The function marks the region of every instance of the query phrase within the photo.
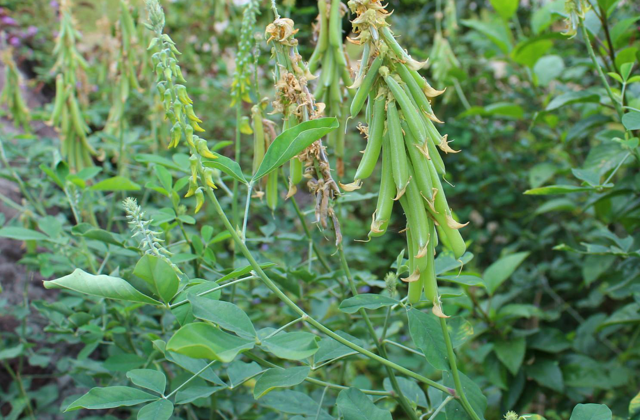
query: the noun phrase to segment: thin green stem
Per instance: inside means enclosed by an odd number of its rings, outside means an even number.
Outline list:
[[[610,86],[602,69],[597,60],[595,53],[591,44],[588,32],[583,18],[580,21],[580,26],[582,30],[582,34],[590,57],[604,86],[607,93],[620,118],[622,117],[623,111],[619,104],[616,100],[614,96]]]
[[[256,276],[250,276],[242,278],[224,284],[202,292],[198,293],[196,296],[200,297],[224,288],[231,285],[235,285],[238,283],[250,280],[256,279]],[[170,309],[180,306],[189,302],[188,299],[170,305]]]
[[[294,196],[291,196],[290,200],[302,225],[308,240],[309,240],[318,259],[327,272],[331,272],[332,271],[326,259],[326,258],[313,239],[311,232],[307,224],[303,214]]]
[[[429,420],[434,420],[436,417],[445,407],[453,398],[452,396],[448,396],[438,407],[434,412],[430,415]]]
[[[214,360],[213,360],[187,380],[184,382],[174,390],[168,395],[167,396],[163,396],[164,399],[168,399],[175,394],[186,385],[199,376],[206,370],[212,366],[212,365],[218,361]]]
[[[466,412],[471,416],[473,420],[480,420],[480,418],[471,406],[467,398],[461,383],[459,372],[457,366],[452,343],[447,326],[445,318],[439,318],[445,341],[448,356],[457,396]]]
[[[250,205],[251,199],[251,195],[253,188],[253,181],[248,184],[248,187],[245,208],[242,231],[242,239],[245,244],[246,242],[246,233],[247,223]]]
[[[394,372],[388,365],[386,368],[392,387],[397,395],[397,400],[407,415],[413,419],[418,419],[415,411],[403,393],[400,387]],[[363,318],[367,327],[369,334],[381,356],[388,360],[388,355],[385,346],[378,338],[374,328],[364,308],[360,308],[359,312]],[[342,242],[338,247],[342,267],[348,280],[351,291],[353,296],[357,296],[358,292],[347,262]]]
[[[437,382],[425,377],[380,356],[344,338],[311,317],[285,294],[264,272],[247,247],[243,242],[227,217],[212,189],[208,187],[205,190],[217,213],[238,247],[253,268],[256,274],[271,291],[284,303],[296,313],[303,317],[305,321],[323,333],[342,344],[356,351],[373,360],[426,384],[453,396],[453,390]]]

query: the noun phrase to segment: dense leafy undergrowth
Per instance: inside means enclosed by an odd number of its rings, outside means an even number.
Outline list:
[[[381,3],[377,0],[261,1],[81,1],[5,1],[0,9],[2,72],[0,151],[0,277],[0,419],[405,419],[509,419],[585,420],[640,419],[640,148],[639,3],[619,0],[494,1],[408,0]]]

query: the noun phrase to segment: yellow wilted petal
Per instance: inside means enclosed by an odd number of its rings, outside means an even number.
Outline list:
[[[441,139],[441,141],[439,145],[438,146],[442,151],[448,154],[449,153],[458,153],[462,150],[455,150],[449,147],[448,144],[449,142],[447,141],[448,135],[444,135]]]
[[[402,281],[405,282],[409,283],[417,281],[420,279],[420,273],[418,269],[419,268],[416,268],[413,273],[409,276],[405,278],[401,278]]]
[[[340,187],[344,190],[348,192],[354,191],[360,189],[362,185],[362,183],[360,180],[356,180],[352,183],[346,184],[339,183]]]
[[[446,215],[446,218],[448,227],[452,228],[453,229],[459,229],[469,224],[469,222],[462,224],[454,220],[450,215]]]
[[[445,315],[442,309],[441,304],[438,299],[437,297],[436,299],[433,303],[434,307],[433,305],[432,311],[434,315],[440,318],[449,318],[449,316]]]

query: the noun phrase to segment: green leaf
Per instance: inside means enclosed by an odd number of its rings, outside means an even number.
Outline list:
[[[141,189],[140,185],[125,177],[121,176],[116,176],[111,178],[106,179],[97,183],[90,188],[90,190],[95,191],[136,191]]]
[[[192,402],[198,399],[210,397],[213,394],[223,389],[227,389],[227,386],[217,386],[213,387],[209,386],[191,386],[177,392],[175,402],[177,404],[187,404]]]
[[[0,361],[2,360],[11,359],[15,358],[23,354],[24,345],[22,344],[18,344],[20,345],[8,348],[4,348],[3,350],[0,350]]]
[[[529,172],[529,182],[531,187],[535,188],[539,187],[545,183],[554,176],[557,170],[556,166],[550,163],[541,163],[532,167]]]
[[[529,252],[519,252],[502,258],[490,265],[485,271],[483,277],[489,294],[492,295],[501,284],[508,279],[522,262],[529,256]]]
[[[216,374],[213,369],[216,364],[215,364],[205,370],[207,363],[205,360],[192,358],[175,352],[166,351],[165,356],[169,361],[179,366],[193,374],[200,373],[199,377],[209,382],[219,385],[227,385]]]
[[[283,390],[270,393],[258,401],[260,405],[270,408],[280,414],[284,413],[289,414],[295,414],[304,415],[308,418],[320,420],[332,420],[335,418],[328,415],[324,409],[313,399],[306,394],[301,392],[290,390]]]
[[[283,388],[295,386],[303,382],[307,377],[310,371],[309,366],[301,366],[286,369],[278,368],[272,368],[265,371],[258,379],[254,387],[253,394],[255,399],[259,399],[271,391],[277,388]]]
[[[88,223],[81,223],[72,227],[71,231],[74,236],[78,236],[93,240],[115,245],[122,247],[123,245],[123,240],[119,239],[114,233],[101,229],[95,227]]]
[[[484,281],[480,276],[473,274],[462,274],[458,275],[439,275],[437,280],[442,280],[465,286],[470,286],[485,287]]]
[[[538,84],[542,86],[547,86],[552,81],[558,78],[563,74],[565,67],[563,59],[557,55],[548,55],[540,58],[535,64],[533,68],[533,71],[537,79]]]
[[[572,168],[572,174],[577,178],[586,183],[591,187],[595,187],[600,185],[600,178],[599,174],[594,171],[586,169],[582,169]]]
[[[139,411],[137,416],[137,420],[169,420],[173,413],[174,408],[173,403],[165,399],[161,399],[145,406]]]
[[[640,112],[633,110],[623,115],[622,120],[623,126],[628,130],[636,130],[640,129]]]
[[[396,379],[401,390],[405,397],[412,403],[419,407],[428,408],[429,404],[423,391],[417,383],[411,380],[398,376]],[[383,382],[383,387],[386,391],[391,392],[395,392],[393,388],[392,384],[389,378],[385,378]]]
[[[154,292],[156,296],[158,296],[165,302],[170,302],[177,292],[179,285],[179,279],[175,271],[170,264],[163,259],[151,254],[145,254],[137,263],[134,269],[133,274],[146,282]]]
[[[526,340],[522,336],[517,338],[507,339],[499,339],[494,342],[494,350],[498,358],[514,376],[517,374],[524,359],[526,348]]]
[[[598,103],[600,99],[599,95],[588,90],[581,91],[574,91],[568,92],[554,98],[547,106],[545,110],[550,111],[557,109],[564,106],[576,103]]]
[[[103,367],[111,371],[116,372],[125,372],[143,366],[148,359],[142,357],[135,354],[125,353],[115,354],[107,358],[103,364]]]
[[[0,237],[3,237],[16,240],[21,240],[50,241],[52,239],[42,233],[34,230],[18,227],[6,227],[1,229],[0,230]]]
[[[524,192],[525,195],[556,195],[587,191],[593,191],[593,187],[584,186],[564,185],[553,185],[549,186],[531,189]]]
[[[377,294],[360,294],[347,299],[343,300],[338,308],[345,313],[354,313],[363,308],[373,310],[383,307],[391,306],[400,302],[398,300]]]
[[[166,377],[161,371],[150,369],[135,369],[126,373],[126,376],[136,385],[156,392],[162,395],[165,391],[166,385]]]
[[[338,119],[331,117],[329,118],[321,118],[304,122],[286,130],[276,137],[268,149],[261,164],[254,175],[253,180],[256,181],[265,176],[301,152],[317,140],[339,127]]]
[[[517,10],[518,6],[519,0],[490,0],[491,4],[497,13],[505,20],[511,19]]]
[[[347,355],[353,354],[355,352],[350,348],[330,337],[323,337],[319,343],[319,349],[314,355],[314,365],[317,365],[329,360],[340,358]],[[362,347],[367,345],[363,341],[355,337],[354,337],[343,331],[336,331],[336,334]]]
[[[225,156],[215,152],[211,152],[218,157],[216,159],[206,160],[202,163],[206,167],[219,169],[221,171],[225,173],[241,183],[247,184],[247,181],[242,172],[240,165],[235,161]]]
[[[484,413],[487,407],[487,400],[478,385],[461,372],[459,372],[460,380],[462,388],[471,406],[480,419],[484,420]],[[447,420],[468,420],[469,417],[457,399],[454,399],[444,408],[447,416]],[[443,372],[443,381],[444,385],[451,388],[455,387],[452,375],[448,372]]]
[[[125,406],[132,406],[151,401],[158,400],[158,396],[150,394],[135,388],[123,386],[112,386],[114,387],[96,388],[91,389],[88,393],[76,400],[67,407],[65,412],[72,411],[84,408],[87,409],[107,409]]]
[[[463,25],[476,30],[489,39],[505,54],[508,54],[512,47],[508,32],[504,27],[504,26],[487,23],[476,20],[460,20]]]
[[[134,159],[140,163],[153,163],[159,165],[181,172],[187,172],[188,167],[184,168],[170,160],[161,156],[153,154],[137,154]]]
[[[413,308],[408,311],[409,331],[414,343],[423,353],[428,363],[435,368],[439,370],[449,370],[449,361],[444,337],[440,323],[436,316],[431,313],[428,314],[419,310]]]
[[[612,420],[612,413],[610,409],[605,405],[601,404],[579,404],[575,406],[575,407],[571,415],[570,420]]]
[[[162,304],[154,299],[141,293],[126,281],[120,278],[104,275],[94,275],[87,273],[80,269],[76,269],[73,273],[64,277],[54,280],[48,281],[44,281],[44,287],[48,289],[67,289],[86,294],[105,298],[158,305]]]
[[[558,365],[558,361],[554,361],[540,358],[536,358],[535,362],[531,365],[526,367],[526,374],[541,386],[551,389],[559,393],[564,392],[564,385],[562,371]]]
[[[290,360],[300,360],[305,359],[315,354],[318,350],[318,343],[319,337],[313,334],[305,332],[294,332],[290,333],[284,332],[280,333],[263,341],[262,344],[267,350],[280,358]]]
[[[347,388],[349,389],[342,390],[338,396],[336,403],[339,411],[345,420],[392,420],[391,413],[387,410],[381,409],[375,406],[369,397],[357,388]]]
[[[221,328],[227,330],[234,332],[240,336],[247,338],[256,338],[256,331],[248,315],[241,309],[237,306],[229,302],[214,300],[196,296],[191,294],[189,300],[192,306],[193,315],[197,318],[215,323]]]
[[[226,333],[215,327],[209,324],[203,323],[191,323],[180,328],[171,338],[167,343],[166,350],[182,354],[194,358],[202,358],[212,360],[216,360],[226,363],[233,361],[237,355],[241,352],[254,348],[254,340],[249,340]]]
[[[511,54],[515,62],[531,68],[533,68],[538,61],[553,45],[552,41],[548,39],[534,39],[532,40],[528,40],[518,44]]]

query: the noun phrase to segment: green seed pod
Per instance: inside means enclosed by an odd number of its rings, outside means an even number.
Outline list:
[[[177,147],[180,141],[182,132],[182,128],[180,123],[176,122],[173,126],[170,131],[170,135],[171,139],[170,143],[168,147],[170,148]]]
[[[340,14],[341,0],[331,0],[331,3],[329,19],[329,43],[333,48],[337,48],[342,46],[342,19],[340,18]]]
[[[278,203],[278,184],[277,179],[278,177],[277,172],[271,172],[267,177],[267,181],[265,189],[266,189],[266,199],[268,207],[274,212],[276,208]]]
[[[262,111],[259,104],[252,107],[253,128],[254,134],[254,149],[253,162],[252,169],[254,175],[262,162],[265,152],[265,137],[263,121],[262,116]]]
[[[433,171],[431,171],[432,181],[437,192],[434,191],[434,201],[429,207],[430,212],[435,218],[447,239],[448,243],[456,258],[460,258],[466,250],[466,245],[459,231],[460,228],[466,226],[466,224],[460,224],[453,219],[445,196],[443,188],[438,175]]]
[[[380,72],[391,92],[400,106],[406,118],[408,126],[415,138],[422,142],[427,139],[427,133],[426,129],[422,123],[421,116],[418,110],[399,83],[390,75],[389,70],[385,67],[381,67]]]
[[[378,55],[367,71],[367,73],[353,98],[350,108],[350,115],[355,118],[360,111],[377,78],[379,69],[381,68],[383,61],[383,56]]]
[[[408,155],[414,170],[414,177],[412,180],[416,182],[420,195],[426,199],[431,200],[433,196],[433,186],[429,167],[429,163],[426,157],[420,152],[418,144],[408,128],[406,122],[402,122],[402,127],[405,133],[405,141]]]
[[[385,108],[386,96],[383,94],[374,99],[373,112],[372,111],[371,123],[369,127],[368,140],[365,150],[355,175],[354,180],[360,180],[368,178],[372,173],[378,160],[381,151],[385,117]]]
[[[368,42],[364,44],[361,62],[356,78],[353,84],[350,88],[358,88],[363,81],[365,75],[365,71],[368,67],[368,63],[370,58],[371,46]]]
[[[398,43],[394,37],[389,27],[383,27],[381,30],[381,34],[384,40],[387,45],[401,62],[406,64],[408,68],[412,69],[417,71],[424,66],[426,62],[421,63],[413,59]]]
[[[429,226],[429,242],[426,255],[427,261],[426,268],[421,273],[420,278],[426,299],[433,303],[438,301],[438,292],[434,260],[436,235],[433,220],[429,218],[428,220]]]
[[[400,76],[403,82],[405,83],[410,94],[413,99],[418,105],[420,109],[428,114],[433,114],[430,102],[416,81],[413,77],[410,72],[401,62],[396,65],[396,70]]]
[[[380,185],[376,208],[369,233],[369,237],[376,237],[381,236],[386,232],[392,212],[394,201],[394,197],[396,193],[396,187],[394,183],[391,164],[392,160],[390,153],[389,137],[385,135],[383,141],[384,144],[382,152],[382,168]]]
[[[396,199],[400,198],[404,193],[407,186],[410,180],[407,157],[404,144],[405,144],[404,138],[400,124],[400,120],[395,101],[393,99],[387,106],[387,119],[389,134],[393,177],[397,190]]]

